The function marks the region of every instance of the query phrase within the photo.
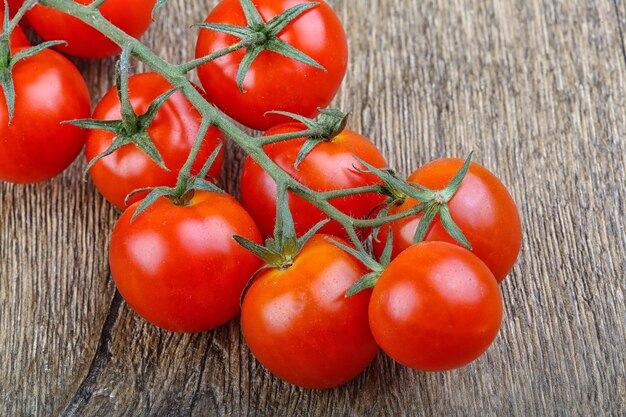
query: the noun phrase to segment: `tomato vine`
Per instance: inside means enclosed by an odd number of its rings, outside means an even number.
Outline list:
[[[85,97],[70,114],[51,115],[51,126],[74,132],[71,151],[74,158],[87,137],[87,168],[101,194],[124,211],[113,231],[109,252],[111,272],[117,287],[132,308],[149,321],[171,331],[198,332],[220,326],[242,310],[242,329],[254,354],[270,371],[297,385],[320,389],[344,383],[366,368],[380,347],[398,361],[416,369],[443,370],[465,365],[480,355],[494,340],[501,322],[501,296],[498,285],[510,270],[520,250],[521,228],[515,203],[502,183],[489,171],[468,159],[442,159],[421,167],[406,180],[388,167],[383,155],[370,140],[346,128],[348,116],[340,110],[326,108],[346,74],[347,52],[345,33],[335,13],[324,1],[295,4],[282,0],[244,0],[222,0],[201,24],[195,59],[178,64],[168,62],[107,17],[104,0],[94,0],[89,4],[74,0],[27,0],[11,21],[6,9],[0,41],[0,82],[6,105],[0,112],[9,139],[0,144],[0,179],[27,182],[49,179],[69,164],[68,159],[38,177],[21,178],[3,173],[17,165],[16,142],[59,144],[26,134],[25,124],[38,115],[24,116],[23,105],[35,100],[17,93],[33,75],[19,68],[43,56],[55,60],[55,65],[73,67],[67,71],[84,82],[70,62],[48,47],[60,48],[57,40],[30,47],[14,47],[10,43],[18,22],[30,8],[61,14],[91,36],[67,37],[69,45],[80,44],[82,57],[104,51],[84,51],[94,35],[107,44],[107,54],[121,51],[115,75],[115,87],[102,98],[90,119],[87,86],[76,95]],[[222,137],[234,141],[248,156],[242,168],[241,204],[212,181],[222,167]],[[165,5],[166,0],[137,2],[143,22]],[[297,38],[311,38],[311,27],[320,32],[334,33],[314,48]],[[342,349],[320,350],[319,343],[300,343],[313,336],[338,342]],[[130,76],[131,59],[140,61],[154,71]],[[229,119],[267,132],[255,138]],[[186,75],[196,69],[205,91],[191,83]],[[284,90],[277,100],[270,96],[279,83]],[[370,232],[373,236],[373,256],[365,247]],[[444,331],[433,331],[432,317]],[[274,311],[264,320],[260,311]],[[32,157],[25,172],[38,162]],[[346,371],[329,379],[339,367]],[[115,168],[102,166],[115,159]],[[183,134],[174,125],[186,127]],[[286,367],[282,357],[291,357]]]
[[[372,269],[381,272],[384,266],[369,255],[357,232],[357,228],[378,228],[388,223],[425,212],[418,233],[417,241],[421,240],[429,224],[437,213],[446,213],[446,200],[441,200],[442,193],[416,187],[400,178],[391,170],[382,170],[369,166],[368,170],[379,177],[383,184],[366,187],[323,192],[315,191],[304,185],[285,172],[264,152],[263,145],[304,137],[310,138],[298,159],[299,163],[316,142],[332,134],[346,123],[342,115],[337,123],[337,111],[331,110],[322,113],[319,122],[304,120],[299,115],[287,114],[305,122],[307,129],[302,131],[258,138],[249,135],[236,126],[226,115],[207,101],[186,76],[188,72],[227,53],[247,46],[260,44],[275,36],[277,30],[285,26],[293,19],[316,4],[308,3],[295,7],[270,22],[263,23],[249,0],[241,1],[247,16],[254,21],[250,28],[241,28],[241,41],[228,48],[202,58],[179,64],[169,63],[157,55],[149,48],[105,19],[98,9],[103,2],[96,0],[87,6],[68,0],[28,0],[18,14],[18,19],[33,4],[37,3],[71,15],[91,26],[122,48],[118,84],[123,90],[128,74],[129,58],[134,57],[167,79],[175,89],[181,91],[202,117],[202,124],[186,162],[180,171],[176,187],[157,187],[152,189],[134,214],[134,218],[161,196],[169,197],[182,204],[194,189],[218,191],[216,186],[206,181],[200,175],[192,176],[191,169],[198,155],[204,137],[210,125],[215,126],[233,141],[274,179],[279,189],[284,188],[308,201],[345,229],[354,247],[351,252]],[[328,200],[366,192],[373,192],[387,196],[387,206],[398,204],[398,196],[419,198],[423,203],[403,212],[387,216],[386,208],[375,218],[355,218],[335,208]],[[120,129],[130,131],[111,147],[131,142],[136,143],[161,165],[163,160],[144,135],[134,139],[128,139],[137,130],[138,116],[134,114],[121,93],[124,115]],[[285,47],[272,44],[266,47],[311,65],[318,65],[308,57]],[[469,245],[450,217],[442,217],[450,233],[465,246]],[[239,86],[250,63],[240,66],[238,81]],[[448,200],[453,196],[455,189],[451,186],[442,191]],[[358,288],[370,287],[373,281],[367,275]],[[95,128],[94,122],[80,121],[76,125]],[[204,24],[209,28],[233,32],[233,27],[214,27]],[[451,185],[458,186],[465,173],[461,172]],[[14,28],[17,20],[13,19],[8,29]],[[158,2],[155,10],[162,7],[165,2]],[[254,51],[248,55],[253,59],[258,54]],[[143,116],[150,120],[151,113]],[[334,117],[333,123],[327,122]]]

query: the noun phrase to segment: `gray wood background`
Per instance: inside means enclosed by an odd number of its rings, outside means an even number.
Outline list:
[[[372,138],[384,151],[392,165],[405,174],[433,158],[465,155],[473,148],[477,160],[491,169],[508,185],[521,210],[525,234],[521,256],[513,274],[501,285],[506,306],[502,331],[486,355],[467,368],[447,373],[420,373],[403,368],[381,354],[362,376],[342,388],[320,392],[294,388],[269,375],[252,357],[242,339],[237,321],[211,332],[189,336],[164,332],[140,320],[116,294],[107,265],[108,236],[119,213],[99,196],[90,182],[81,181],[82,158],[59,178],[34,186],[0,185],[0,416],[207,416],[211,415],[340,416],[467,416],[525,416],[626,415],[625,203],[626,111],[626,1],[590,0],[333,0],[332,4],[347,28],[351,54],[348,76],[336,104],[352,112],[351,127]],[[188,26],[203,19],[216,0],[171,0],[144,39],[162,55],[176,62],[192,57],[196,32]],[[113,60],[79,63],[97,99],[112,84]],[[229,191],[236,192],[241,156],[231,145],[223,180]]]

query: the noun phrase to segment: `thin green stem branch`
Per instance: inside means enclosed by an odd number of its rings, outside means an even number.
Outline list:
[[[325,192],[320,192],[319,195],[322,199],[329,200],[337,198],[345,197],[365,193],[371,193],[384,194],[384,187],[378,184],[373,185],[354,188],[334,190]]]
[[[262,137],[257,140],[263,146],[270,144],[291,140],[299,138],[304,138],[317,135],[321,133],[318,129],[309,129],[295,132],[291,132]]]
[[[192,70],[198,67],[221,57],[238,50],[248,46],[253,43],[249,40],[244,39],[226,48],[217,51],[208,55],[184,63],[179,65],[178,66],[179,71],[183,73],[187,73]]]

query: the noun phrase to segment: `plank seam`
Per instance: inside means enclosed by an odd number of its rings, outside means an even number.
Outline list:
[[[109,348],[109,344],[112,338],[112,330],[119,316],[120,309],[123,302],[122,296],[116,290],[111,302],[108,313],[101,331],[97,347],[86,376],[82,379],[79,385],[61,414],[61,416],[66,417],[76,415],[81,402],[85,402],[89,400],[93,394],[94,387],[100,372],[111,360],[112,354]]]

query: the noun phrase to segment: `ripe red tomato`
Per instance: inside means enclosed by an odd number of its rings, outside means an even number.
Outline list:
[[[199,113],[189,102],[182,93],[177,91],[163,104],[153,122],[147,130],[170,172],[163,169],[139,148],[133,144],[126,145],[98,161],[91,167],[90,172],[96,186],[106,199],[121,209],[125,207],[124,200],[129,193],[136,189],[157,186],[174,186],[179,172],[187,158],[200,127],[201,117]],[[154,99],[172,88],[171,84],[161,76],[153,72],[134,75],[129,78],[129,94],[132,106],[138,115],[144,114]],[[117,88],[112,88],[101,100],[94,111],[93,118],[103,120],[119,120],[121,116]],[[89,162],[109,147],[117,135],[103,130],[90,130],[87,137],[86,156]],[[216,128],[211,126],[208,131],[198,157],[192,169],[192,174],[197,173],[217,146],[224,135]],[[209,172],[209,176],[215,178],[219,176],[223,160],[223,151],[219,155]],[[144,192],[131,197],[129,204],[143,198]]]
[[[307,242],[290,267],[282,269],[266,269],[258,275],[245,296],[242,308],[242,328],[245,339],[256,358],[274,374],[290,383],[304,387],[322,389],[340,385],[354,378],[366,368],[376,355],[378,348],[373,338],[368,324],[367,311],[371,291],[364,291],[350,298],[345,297],[345,291],[367,271],[358,260],[326,240],[323,235],[315,235]]]
[[[516,205],[508,191],[498,178],[485,168],[475,163],[471,163],[469,170],[456,194],[449,202],[449,208],[453,219],[463,232],[473,247],[473,253],[486,263],[500,283],[511,270],[519,254],[522,235],[520,219]],[[440,189],[445,187],[465,162],[460,159],[441,159],[425,165],[413,173],[407,180],[432,189]],[[401,219],[392,223],[393,241],[393,257],[397,256],[400,252],[413,244],[413,238],[421,215]],[[446,231],[437,216],[433,222],[425,238],[426,241],[441,241],[457,243]],[[379,257],[385,246],[389,225],[381,227],[378,241],[374,240],[374,251]],[[409,199],[402,204],[392,209],[390,214],[406,211],[417,204],[416,200]]]
[[[319,108],[326,108],[335,95],[345,75],[348,55],[347,43],[342,25],[335,13],[325,1],[319,0],[320,5],[305,12],[293,21],[280,33],[279,38],[312,58],[327,70],[327,72],[270,51],[263,51],[254,61],[248,72],[243,85],[245,93],[241,92],[236,82],[236,75],[246,49],[241,49],[202,66],[198,68],[198,75],[210,101],[235,120],[253,129],[264,130],[289,120],[283,116],[264,113],[274,110],[286,111],[313,118]],[[246,22],[239,0],[222,0],[210,13],[205,22],[245,26]],[[203,29],[199,35],[196,50],[196,57],[202,57],[240,41],[234,36]],[[254,0],[253,2],[266,22],[288,9],[304,2],[304,0]]]
[[[188,205],[177,205],[163,196],[130,222],[131,218],[140,203],[135,204],[124,211],[113,231],[110,247],[110,262],[111,272],[120,293],[131,307],[146,320],[160,327],[176,332],[197,332],[209,330],[225,323],[238,314],[240,296],[245,285],[260,265],[260,259],[237,244],[231,235],[240,235],[256,243],[260,243],[260,235],[254,222],[236,200],[227,194],[217,194],[198,190]]]
[[[305,140],[304,138],[271,144],[264,148],[269,157],[290,175],[305,185],[316,191],[326,191],[350,188],[376,184],[380,181],[372,174],[360,172],[355,168],[361,165],[354,159],[354,155],[377,167],[386,167],[386,161],[374,144],[364,137],[352,131],[346,129],[328,142],[321,142],[309,153],[296,170],[294,165],[301,147]],[[277,192],[275,183],[268,173],[249,157],[244,162],[241,183],[241,195],[243,204],[258,224],[264,237],[272,236],[275,222]],[[327,216],[307,201],[290,193],[289,202],[298,237],[302,235]],[[341,211],[359,218],[365,218],[376,205],[382,201],[382,196],[372,193],[358,195],[330,200],[332,204]],[[288,123],[271,129],[265,133],[270,135],[300,131],[306,129],[301,123]],[[347,238],[346,232],[338,222],[332,220],[322,228],[320,232]]]
[[[385,270],[374,288],[369,307],[369,320],[372,332],[380,347],[391,357],[406,366],[425,371],[444,371],[464,366],[479,357],[491,344],[499,331],[502,315],[502,301],[499,287],[492,273],[481,260],[462,247],[443,242],[424,242],[412,246],[400,254]]]
[[[28,11],[27,16],[30,25],[44,41],[55,40],[67,40],[67,46],[59,45],[57,49],[67,54],[83,58],[100,58],[114,55],[122,51],[118,46],[96,30],[76,18],[45,6],[37,5]],[[146,31],[151,22],[151,14],[156,0],[107,0],[100,8],[102,15],[116,26],[133,37],[138,38]],[[93,2],[93,0],[73,0],[80,4],[87,5]]]
[[[81,129],[61,122],[74,119],[88,117],[90,112],[90,101],[88,89],[81,74],[71,62],[61,55],[51,50],[45,50],[33,56],[16,63],[12,71],[15,90],[15,106],[14,117],[10,126],[8,112],[4,93],[0,91],[0,180],[18,183],[33,183],[47,180],[57,175],[70,165],[82,149],[84,142],[84,133]]]

